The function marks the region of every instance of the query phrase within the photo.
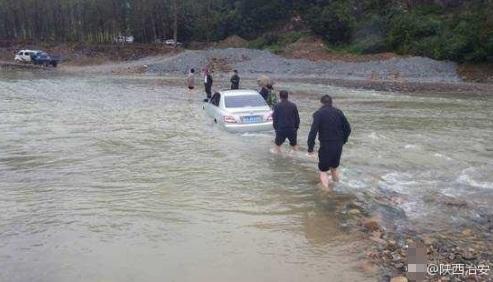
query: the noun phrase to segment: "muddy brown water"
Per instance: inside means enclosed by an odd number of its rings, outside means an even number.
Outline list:
[[[343,156],[342,181],[331,195],[320,192],[317,185],[316,164],[302,153],[278,156],[271,154],[273,133],[229,134],[215,127],[202,111],[202,93],[197,92],[191,100],[185,96],[185,89],[178,83],[150,77],[73,76],[19,72],[0,75],[0,281],[358,281],[376,280],[375,275],[360,272],[358,268],[365,244],[355,233],[344,229],[339,219],[341,208],[355,197],[369,202],[381,196],[391,195],[406,222],[425,232],[445,232],[460,226],[480,226],[473,219],[492,213],[493,100],[491,96],[459,94],[422,95],[345,89],[323,85],[284,82],[277,86],[289,89],[301,112],[300,143],[305,147],[312,112],[317,109],[320,94],[332,94],[338,107],[345,111],[353,127],[353,134]],[[466,200],[467,208],[444,204],[443,198]]]

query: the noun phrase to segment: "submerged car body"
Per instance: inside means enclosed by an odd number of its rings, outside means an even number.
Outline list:
[[[260,94],[254,90],[226,90],[214,94],[208,102],[203,107],[208,116],[212,118],[214,122],[228,131],[235,132],[245,132],[268,131],[273,130],[272,121],[272,111]]]

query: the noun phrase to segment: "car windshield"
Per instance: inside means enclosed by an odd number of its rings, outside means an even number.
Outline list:
[[[233,96],[225,97],[225,107],[228,108],[234,108],[251,107],[255,107],[266,106],[266,103],[262,96],[258,95],[241,95],[237,96]]]

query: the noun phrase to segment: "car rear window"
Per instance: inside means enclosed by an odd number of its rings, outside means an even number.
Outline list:
[[[266,106],[266,103],[262,96],[258,95],[241,95],[237,96],[233,96],[225,97],[225,107],[228,108],[236,108],[249,107],[253,107]]]

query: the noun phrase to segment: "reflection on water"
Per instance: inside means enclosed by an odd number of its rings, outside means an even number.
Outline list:
[[[332,196],[317,191],[316,164],[302,153],[278,156],[269,153],[273,137],[271,133],[234,135],[226,133],[214,127],[202,112],[199,94],[189,102],[184,87],[149,78],[82,77],[36,77],[30,74],[11,75],[0,80],[0,161],[0,281],[214,281],[365,281],[373,278],[356,270],[361,251],[360,240],[341,226],[339,210],[354,197],[367,199],[391,193],[410,220],[419,223],[421,229],[449,229],[459,222],[466,222],[470,213],[455,211],[457,215],[452,221],[439,201],[441,195],[464,198],[470,206],[491,214],[492,196],[492,101],[491,97],[456,95],[416,96],[344,89],[321,85],[285,83],[278,85],[293,91],[292,100],[298,104],[302,121],[299,143],[304,144],[312,113],[318,106],[318,94],[331,93],[337,105],[345,111],[354,129],[354,135],[345,149],[343,160],[343,180]],[[432,191],[436,197],[426,197]]]

